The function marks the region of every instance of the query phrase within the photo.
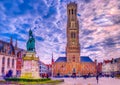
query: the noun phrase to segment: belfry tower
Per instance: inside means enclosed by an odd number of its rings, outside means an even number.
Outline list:
[[[80,62],[80,51],[79,36],[79,23],[77,17],[77,4],[74,2],[72,2],[68,4],[67,7],[67,32],[66,30],[67,34],[67,43],[66,52],[67,62]]]

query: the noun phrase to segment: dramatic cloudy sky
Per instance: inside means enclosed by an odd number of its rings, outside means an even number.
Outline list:
[[[36,39],[36,48],[37,56],[39,56],[41,60],[45,62],[46,63],[51,63],[52,51],[53,53],[55,61],[58,57],[62,56],[65,56],[66,38],[66,26],[67,22],[66,9],[67,4],[71,1],[75,1],[78,5],[78,14],[77,14],[79,22],[80,34],[80,38],[79,36],[81,47],[81,55],[86,56],[88,56],[94,60],[95,58],[99,60],[97,61],[101,61],[104,59],[108,59],[120,57],[120,0],[0,0],[0,40],[3,40],[9,42],[10,38],[10,36],[12,36],[14,40],[18,39],[18,46],[21,48],[26,49],[26,43],[28,39],[28,32],[30,28],[33,30],[34,35]]]

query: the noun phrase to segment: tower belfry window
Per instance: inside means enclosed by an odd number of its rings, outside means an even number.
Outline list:
[[[75,32],[71,32],[71,38],[75,38],[76,36]]]
[[[73,13],[73,8],[72,10],[72,15]]]

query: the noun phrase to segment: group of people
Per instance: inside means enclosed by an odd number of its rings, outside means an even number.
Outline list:
[[[99,79],[99,75],[97,73],[96,78],[98,84]],[[73,72],[72,76],[75,80],[76,77],[76,74],[74,73]],[[84,79],[88,78],[86,77],[88,76],[84,76]]]

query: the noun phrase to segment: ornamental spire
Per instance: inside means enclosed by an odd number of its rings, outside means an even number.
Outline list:
[[[17,40],[16,38],[15,49],[17,49]]]
[[[10,42],[11,46],[13,44],[13,40],[11,35]]]

